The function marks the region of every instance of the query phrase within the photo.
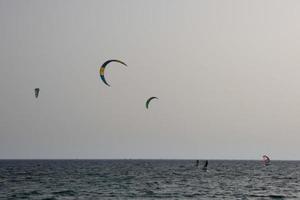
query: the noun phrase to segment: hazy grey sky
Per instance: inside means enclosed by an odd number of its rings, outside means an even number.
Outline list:
[[[34,1],[0,0],[0,158],[196,158],[219,159],[260,159],[262,154],[268,154],[274,159],[300,159],[300,1],[294,0],[248,0],[218,0],[188,0],[132,0],[82,1],[60,0]],[[108,87],[99,80],[98,70],[100,65],[109,58],[121,59],[128,64],[128,68],[113,63],[106,69],[106,77],[112,87]],[[152,103],[149,110],[144,109],[145,100],[151,96],[159,96],[159,100]],[[41,88],[39,99],[35,99],[33,90],[36,86]]]

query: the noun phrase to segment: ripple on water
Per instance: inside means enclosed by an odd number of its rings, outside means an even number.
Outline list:
[[[60,190],[62,191],[58,191],[52,192],[53,195],[64,196],[75,196],[76,194],[76,192],[72,190]]]
[[[159,198],[180,199],[194,199],[198,198],[215,199],[213,198],[226,199],[246,198],[255,199],[297,199],[299,195],[300,181],[299,170],[300,172],[300,162],[272,162],[272,165],[267,168],[263,167],[260,162],[254,161],[209,161],[209,171],[205,172],[194,166],[194,161],[184,160],[117,160],[113,161],[107,160],[101,160],[89,161],[85,160],[69,161],[8,161],[0,160],[0,170],[1,174],[0,187],[0,198],[5,199],[42,199],[46,200],[65,199],[94,199],[117,198],[121,199],[132,198],[138,199],[145,198],[155,199]]]

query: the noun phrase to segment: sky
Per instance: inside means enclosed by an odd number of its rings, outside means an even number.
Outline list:
[[[261,159],[262,154],[267,154],[273,159],[300,159],[300,22],[300,1],[294,0],[188,0],[126,0],[80,0],[41,0],[0,0],[0,159]],[[107,87],[99,78],[99,68],[107,59],[119,59],[127,63],[128,67],[112,62],[105,71],[106,78],[112,87]],[[147,111],[144,101],[151,96],[157,96],[160,100],[154,100]],[[40,95],[37,100],[34,96],[35,87],[40,87]]]

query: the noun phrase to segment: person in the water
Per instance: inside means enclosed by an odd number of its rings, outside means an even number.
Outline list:
[[[204,165],[202,169],[202,170],[206,171],[207,169],[208,164],[208,160],[206,160]]]
[[[198,161],[200,160],[196,160],[196,166],[198,167],[200,162]]]

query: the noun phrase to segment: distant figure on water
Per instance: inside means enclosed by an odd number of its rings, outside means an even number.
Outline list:
[[[263,155],[262,158],[263,160],[263,164],[266,166],[270,165],[270,159],[267,155]]]
[[[202,170],[207,171],[208,164],[208,160],[206,160],[204,165],[202,169]]]
[[[196,160],[196,167],[198,167],[200,162],[198,161],[200,160]]]

